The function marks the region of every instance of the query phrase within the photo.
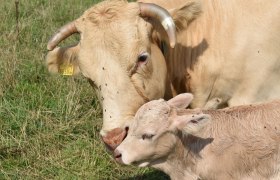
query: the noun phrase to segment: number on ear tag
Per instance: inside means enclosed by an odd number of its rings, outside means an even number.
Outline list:
[[[69,63],[60,65],[59,69],[59,73],[65,76],[72,76],[74,73],[74,66],[71,64],[67,64]]]

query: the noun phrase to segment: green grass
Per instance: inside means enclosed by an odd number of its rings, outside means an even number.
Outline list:
[[[19,9],[19,35],[17,36],[15,4],[13,0],[9,1],[2,0],[0,7],[0,120],[0,179],[168,179],[164,174],[154,170],[120,166],[114,160],[106,150],[99,136],[102,120],[101,108],[94,92],[86,80],[82,76],[72,77],[67,77],[49,74],[44,64],[44,60],[47,53],[46,46],[48,39],[60,26],[78,17],[88,8],[99,1],[87,0],[20,0]],[[70,44],[78,40],[78,36],[69,39],[63,44]]]

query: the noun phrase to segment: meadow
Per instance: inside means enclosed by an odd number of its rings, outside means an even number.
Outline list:
[[[147,168],[141,169],[117,164],[101,141],[99,133],[102,123],[102,112],[95,93],[85,78],[80,75],[73,77],[50,74],[47,70],[45,65],[46,47],[49,37],[61,26],[77,18],[88,8],[99,1],[95,0],[19,0],[18,11],[14,0],[0,0],[0,102],[0,179],[92,179],[96,180],[109,179],[169,179],[163,173]],[[62,43],[63,47],[79,40],[77,35]]]

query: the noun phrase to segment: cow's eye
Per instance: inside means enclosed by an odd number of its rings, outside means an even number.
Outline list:
[[[138,57],[138,63],[145,64],[146,64],[149,57],[149,53],[145,52],[143,53],[141,53]]]
[[[147,139],[151,139],[155,136],[152,134],[143,134],[142,137],[143,140]]]

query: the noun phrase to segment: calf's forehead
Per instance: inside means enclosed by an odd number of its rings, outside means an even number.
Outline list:
[[[138,129],[150,129],[152,128],[157,129],[167,123],[168,123],[168,119],[170,111],[170,108],[166,101],[162,100],[155,100],[147,103],[142,106],[137,112],[134,119],[134,124],[133,128]]]

